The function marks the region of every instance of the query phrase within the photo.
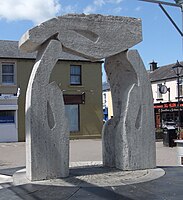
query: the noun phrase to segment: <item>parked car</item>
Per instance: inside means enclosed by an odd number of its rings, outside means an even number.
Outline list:
[[[162,123],[162,128],[167,128],[168,126],[169,130],[171,128],[175,128],[176,130],[177,126],[177,123],[174,121],[166,121]]]

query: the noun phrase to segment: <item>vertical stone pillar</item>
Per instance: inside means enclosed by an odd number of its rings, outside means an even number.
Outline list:
[[[103,160],[104,166],[115,167],[124,170],[131,170],[153,168],[156,166],[155,151],[155,136],[153,102],[151,85],[142,61],[137,51],[133,50],[129,51],[126,51],[107,58],[105,62],[105,68],[108,78],[110,84],[113,102],[113,107],[114,117],[105,123],[103,130]]]
[[[56,40],[51,40],[46,42],[39,47],[36,62],[33,68],[30,78],[27,90],[26,97],[26,175],[29,180],[41,180],[62,177],[67,177],[69,174],[69,132],[66,118],[65,117],[65,109],[62,92],[56,84],[57,83],[49,83],[50,76],[53,68],[58,60],[60,52],[62,51],[61,43]]]

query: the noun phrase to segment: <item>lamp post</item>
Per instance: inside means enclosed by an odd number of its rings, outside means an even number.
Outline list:
[[[177,120],[178,124],[177,124],[178,126],[178,136],[181,140],[180,136],[181,138],[180,133],[181,124],[180,117],[181,117],[180,112],[180,77],[183,67],[178,61],[177,62],[172,68],[177,77],[177,88],[178,92],[177,93],[178,97],[177,95],[178,105],[178,122]]]

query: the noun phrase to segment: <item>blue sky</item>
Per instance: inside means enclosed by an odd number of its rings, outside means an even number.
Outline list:
[[[115,15],[142,18],[143,36],[143,41],[134,47],[138,50],[142,58],[147,69],[149,68],[149,63],[153,60],[157,62],[159,66],[173,63],[177,60],[181,61],[183,56],[183,48],[181,36],[169,21],[157,4],[142,2],[135,0],[65,0],[0,0],[0,40],[19,40],[20,38],[27,30],[40,23],[55,16],[62,15],[68,13],[84,13],[88,14],[92,13],[108,15]],[[180,28],[182,27],[182,22],[181,9],[175,7],[164,6]],[[165,1],[174,3],[174,0],[167,0]]]

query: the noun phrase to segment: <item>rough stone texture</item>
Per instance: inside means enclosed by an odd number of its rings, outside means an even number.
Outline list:
[[[41,185],[46,185],[72,187],[77,187],[75,186],[84,187],[105,187],[114,186],[127,185],[137,183],[145,182],[160,178],[161,177],[165,174],[164,170],[159,168],[153,169],[138,170],[128,171],[121,171],[121,170],[108,167],[103,168],[102,166],[95,164],[93,166],[93,162],[84,163],[80,162],[81,163],[74,163],[72,164],[73,166],[70,171],[70,177],[51,180],[38,181],[32,182],[31,183]],[[30,181],[26,179],[25,174],[25,169],[22,169],[18,171],[13,175],[13,184],[11,185],[21,185],[29,183],[31,182]],[[8,183],[5,179],[4,183]]]
[[[82,56],[88,58],[92,60],[96,60],[111,56],[127,49],[133,46],[138,43],[142,40],[141,24],[141,20],[133,18],[125,17],[94,15],[67,15],[52,19],[47,21],[36,27],[30,30],[25,34],[24,34],[19,43],[22,49],[28,52],[32,52],[36,50],[49,38],[57,38],[62,42],[63,51]]]
[[[62,93],[57,85],[53,82],[49,83],[50,74],[57,61],[59,56],[59,52],[62,50],[60,42],[55,40],[51,40],[42,45],[38,52],[38,56],[31,75],[28,86],[27,90],[26,101],[26,171],[26,175],[29,180],[40,180],[53,178],[60,177],[64,177],[68,176],[69,172],[69,132],[67,122],[65,116],[65,110]]]
[[[105,68],[108,78],[110,84],[113,102],[113,107],[114,117],[105,123],[103,130],[103,160],[104,166],[116,167],[116,168],[124,170],[131,170],[152,168],[156,167],[155,154],[155,144],[154,123],[153,102],[151,85],[142,61],[137,51],[132,50],[130,51],[121,53],[107,58],[105,64]]]
[[[40,180],[68,176],[69,171],[68,156],[68,152],[69,134],[67,125],[62,94],[57,85],[53,83],[49,84],[49,79],[51,72],[59,57],[59,51],[64,51],[76,55],[82,56],[91,60],[98,60],[107,57],[105,67],[109,79],[113,99],[114,117],[105,124],[103,131],[103,157],[105,166],[114,167],[124,170],[146,169],[155,167],[155,146],[153,105],[151,87],[146,71],[140,58],[136,51],[129,51],[127,54],[127,49],[142,41],[141,24],[141,20],[133,18],[95,15],[86,15],[67,15],[52,19],[28,31],[21,39],[19,44],[20,48],[28,52],[32,52],[38,50],[37,60],[31,75],[28,87],[26,99],[26,119],[27,161],[26,166],[27,178],[31,180]]]

